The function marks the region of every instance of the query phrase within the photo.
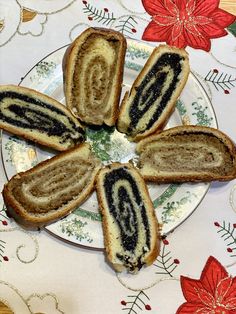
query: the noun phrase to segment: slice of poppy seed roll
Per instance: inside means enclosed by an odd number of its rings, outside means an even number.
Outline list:
[[[48,96],[31,89],[25,87],[10,85],[2,85],[0,88],[0,128],[5,130],[11,133],[59,151],[63,151],[69,148],[79,144],[84,141],[85,133],[82,125],[70,112],[65,106]]]
[[[164,131],[158,134],[147,137],[138,143],[135,150],[139,154],[138,167],[144,179],[160,183],[201,181],[199,182],[222,181],[228,181],[236,178],[236,147],[230,138],[222,132],[216,129],[208,127],[187,125],[185,126],[178,126]]]
[[[105,248],[108,260],[116,271],[120,272],[126,269],[131,273],[135,273],[141,269],[145,265],[151,265],[156,258],[159,252],[159,229],[152,202],[149,195],[147,188],[143,179],[137,170],[129,164],[114,163],[102,169],[98,173],[96,185],[98,200],[102,216],[102,222],[104,237]]]
[[[101,162],[94,156],[88,143],[84,143],[80,145],[70,149],[40,163],[31,169],[17,174],[11,178],[9,182],[4,185],[3,194],[4,199],[7,209],[7,214],[15,219],[21,225],[29,229],[34,229],[42,227],[60,219],[70,213],[86,199],[94,189],[95,177],[101,166]]]
[[[117,127],[120,132],[127,134],[130,140],[137,141],[155,132],[160,131],[163,129],[175,107],[175,104],[180,94],[186,83],[189,73],[189,60],[188,55],[185,50],[172,47],[165,45],[161,45],[155,48],[143,68],[134,82],[130,91],[126,93],[122,101],[117,123]]]
[[[85,123],[95,125],[101,125],[104,123],[109,126],[114,125],[117,118],[120,97],[122,86],[126,46],[127,46],[125,37],[119,32],[110,29],[100,28],[89,28],[76,38],[68,48],[63,59],[63,65],[64,87],[67,106],[75,116]]]

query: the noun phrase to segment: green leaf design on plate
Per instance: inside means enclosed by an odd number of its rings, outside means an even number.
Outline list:
[[[104,126],[100,127],[91,127],[86,129],[86,136],[87,140],[91,145],[92,149],[98,158],[105,164],[109,162],[120,162],[125,159],[130,159],[134,158],[135,153],[134,152],[133,143],[129,142],[125,135],[125,134],[120,133],[113,127]]]
[[[46,61],[43,61],[39,62],[36,66],[36,71],[39,77],[46,78],[51,74],[56,67],[57,66],[55,62],[51,61],[50,62]]]
[[[197,121],[196,125],[206,126],[210,126],[213,120],[213,117],[209,117],[206,111],[208,110],[208,106],[204,107],[197,102],[193,102],[192,105],[195,110],[195,112],[191,114],[194,116],[195,114]],[[199,98],[200,101],[203,98]]]
[[[138,72],[141,71],[141,69],[144,67],[133,62],[127,61],[125,61],[125,67],[127,68]]]
[[[236,38],[236,22],[232,24],[227,28],[230,33],[232,33]]]
[[[163,223],[173,222],[174,221],[179,219],[182,215],[184,211],[185,207],[186,204],[192,202],[192,198],[197,196],[189,191],[187,191],[185,196],[183,196],[180,200],[169,202],[168,202],[166,206],[163,207],[164,210],[161,218]]]
[[[186,108],[183,102],[179,99],[178,99],[176,103],[176,107],[178,111],[181,116],[184,116],[187,112]]]
[[[20,172],[21,171],[25,171],[34,166],[38,163],[37,157],[35,151],[36,150],[32,147],[32,143],[29,141],[26,142],[21,140],[21,139],[14,135],[9,137],[9,139],[5,145],[5,150],[7,151],[8,157],[9,158],[6,158],[5,162],[9,163],[13,166],[16,167],[16,171]]]
[[[150,55],[150,51],[148,51],[144,49],[140,49],[131,45],[131,46],[128,47],[126,52],[126,56],[127,58],[131,58],[132,60],[141,58],[142,59],[146,60]]]
[[[150,55],[150,52],[144,49],[140,49],[132,45],[127,48],[126,55],[125,67],[132,70],[139,72],[142,70],[143,67],[144,66],[131,61],[129,60],[140,59],[147,60]]]
[[[5,150],[7,151],[8,155],[8,159],[6,159],[6,162],[11,162],[11,164],[13,160],[12,157],[12,147],[14,144],[15,143],[19,144],[20,146],[20,139],[16,136],[11,136],[10,135],[9,140],[5,145]]]
[[[103,161],[108,161],[110,160],[110,156],[108,152],[111,150],[112,143],[110,138],[115,129],[114,127],[108,128],[110,127],[101,127],[97,128],[95,127],[93,128],[87,128],[86,131],[86,136],[87,140],[91,143],[92,148],[97,157],[99,158]]]
[[[154,208],[156,208],[161,205],[172,196],[173,196],[173,195],[176,191],[179,188],[180,184],[171,184],[158,198],[153,201]]]
[[[89,219],[93,221],[97,221],[101,222],[102,219],[100,213],[97,213],[89,211],[85,209],[79,208],[78,208],[72,212],[74,213],[72,214],[77,215],[81,217]]]
[[[83,230],[85,226],[89,225],[88,224],[87,222],[83,222],[79,219],[75,218],[71,220],[65,220],[61,222],[61,229],[62,233],[64,233],[68,236],[70,237],[73,236],[78,240],[80,241],[85,240],[89,243],[92,243],[93,241],[88,232],[86,232]]]

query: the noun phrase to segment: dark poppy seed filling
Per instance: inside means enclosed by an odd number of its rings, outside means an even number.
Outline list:
[[[111,214],[114,219],[114,223],[118,225],[118,231],[122,246],[122,253],[117,253],[117,258],[123,262],[131,271],[141,268],[143,264],[142,257],[150,248],[150,228],[145,206],[143,202],[139,188],[135,180],[125,167],[121,168],[115,169],[105,175],[104,188],[110,214]]]
[[[0,93],[0,120],[10,125],[29,131],[37,131],[48,136],[55,136],[60,138],[60,143],[70,142],[74,144],[79,143],[83,140],[84,134],[84,130],[75,124],[73,120],[58,108],[40,100],[41,99],[34,98],[27,95],[18,93],[13,91],[4,91]]]
[[[179,81],[179,76],[182,70],[182,60],[185,59],[176,53],[164,53],[153,66],[136,89],[136,94],[131,105],[129,110],[130,124],[128,128],[128,133],[131,135],[144,132],[150,129],[161,115],[167,104],[170,100],[175,89]]]

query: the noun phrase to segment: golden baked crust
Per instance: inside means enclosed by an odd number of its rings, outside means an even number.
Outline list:
[[[95,125],[101,125],[104,123],[110,126],[114,125],[117,118],[120,97],[122,86],[125,55],[127,45],[125,37],[120,33],[110,29],[98,28],[88,28],[82,34],[78,36],[68,48],[64,56],[63,61],[64,90],[66,99],[66,104],[73,114],[85,123]]]
[[[0,88],[0,128],[5,130],[11,133],[59,151],[63,151],[74,146],[79,144],[84,141],[84,129],[80,122],[76,119],[66,107],[54,99],[50,97],[32,89],[24,87],[11,85],[2,85]]]
[[[120,272],[126,269],[130,272],[136,272],[144,265],[151,265],[156,258],[159,252],[160,242],[159,227],[152,203],[147,188],[143,179],[136,169],[129,164],[114,163],[102,169],[98,173],[96,185],[98,201],[102,216],[102,222],[106,255],[109,262],[116,271]],[[113,199],[109,200],[112,192]]]
[[[158,134],[152,135],[139,142],[136,147],[136,151],[139,156],[138,167],[144,179],[160,183],[179,182],[194,182],[227,181],[236,178],[236,149],[234,144],[230,138],[222,132],[214,128],[199,126],[185,125],[187,126],[178,126],[164,131]]]
[[[117,122],[117,127],[120,132],[127,134],[132,141],[137,141],[155,132],[159,132],[163,129],[169,118],[175,108],[175,104],[186,83],[189,73],[189,60],[187,52],[183,49],[180,49],[166,45],[160,45],[155,48],[133,84],[130,91],[126,93],[122,101]]]
[[[40,163],[28,171],[19,173],[12,177],[9,182],[5,184],[2,193],[7,209],[7,214],[15,219],[18,223],[27,228],[33,229],[45,226],[69,214],[88,197],[94,188],[95,177],[101,166],[101,162],[94,156],[88,143],[84,143],[79,146],[66,151]]]

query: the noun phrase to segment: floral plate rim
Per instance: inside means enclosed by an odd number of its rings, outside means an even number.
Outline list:
[[[104,250],[101,239],[97,240],[89,236],[86,232],[75,239],[76,232],[71,226],[72,229],[67,229],[68,234],[67,236],[61,231],[55,230],[55,225],[61,224],[61,230],[63,230],[63,223],[69,221],[68,217],[74,217],[76,224],[80,224],[76,228],[81,231],[90,222],[99,221],[99,217],[93,212],[90,213],[83,209],[82,208],[83,213],[79,209],[75,211],[77,216],[71,215],[49,226],[45,227],[46,231],[57,238],[68,243],[91,249],[100,250]],[[203,199],[211,184],[198,184],[194,185],[199,187],[201,196],[197,196],[196,193],[189,192],[188,189],[192,189],[191,185],[185,188],[185,195],[183,195],[178,199],[172,198],[178,193],[179,187],[173,185],[165,191],[155,200],[155,209],[165,204],[165,210],[173,215],[174,210],[178,212],[179,208],[184,208],[188,206],[192,199],[196,197],[193,201],[195,205],[192,205],[192,208],[187,210],[185,215],[174,224],[165,234],[171,232],[186,220],[194,211]],[[209,97],[203,85],[195,75],[191,72],[190,74],[191,84],[196,84],[197,88],[201,91],[200,97],[196,97],[200,103],[195,102],[195,109],[190,109],[193,111],[191,118],[196,120],[194,124],[200,123],[201,125],[213,122],[214,126],[217,127],[217,123],[216,116]],[[56,73],[53,73],[54,69],[49,67],[53,64],[48,62],[49,68],[46,67],[48,61],[56,55],[62,53],[69,45],[65,45],[53,51],[36,63],[22,78],[19,85],[31,87],[29,83],[25,85],[25,81],[31,77],[33,77],[37,88],[37,80],[35,80],[34,74],[41,75],[43,78],[45,90],[43,92],[50,94],[50,86],[55,87],[49,78]],[[144,63],[153,49],[155,47],[145,43],[131,39],[127,39],[128,43],[128,47],[126,57],[126,68],[134,74],[142,68],[138,62]],[[184,92],[177,103],[177,110],[182,122],[187,124],[191,119],[188,117],[189,113],[185,113],[189,110],[190,104],[183,104]],[[9,172],[8,165],[6,161],[6,149],[2,142],[2,155],[5,172],[9,179]],[[3,134],[3,142],[6,141],[6,131]],[[49,86],[45,86],[45,79],[49,80]],[[209,117],[206,113],[206,110],[210,110]],[[39,90],[42,91],[40,86],[39,84]],[[184,97],[188,99],[189,95]],[[39,72],[36,71],[37,67]],[[40,64],[42,67],[40,70]],[[45,72],[42,71],[44,68]]]

